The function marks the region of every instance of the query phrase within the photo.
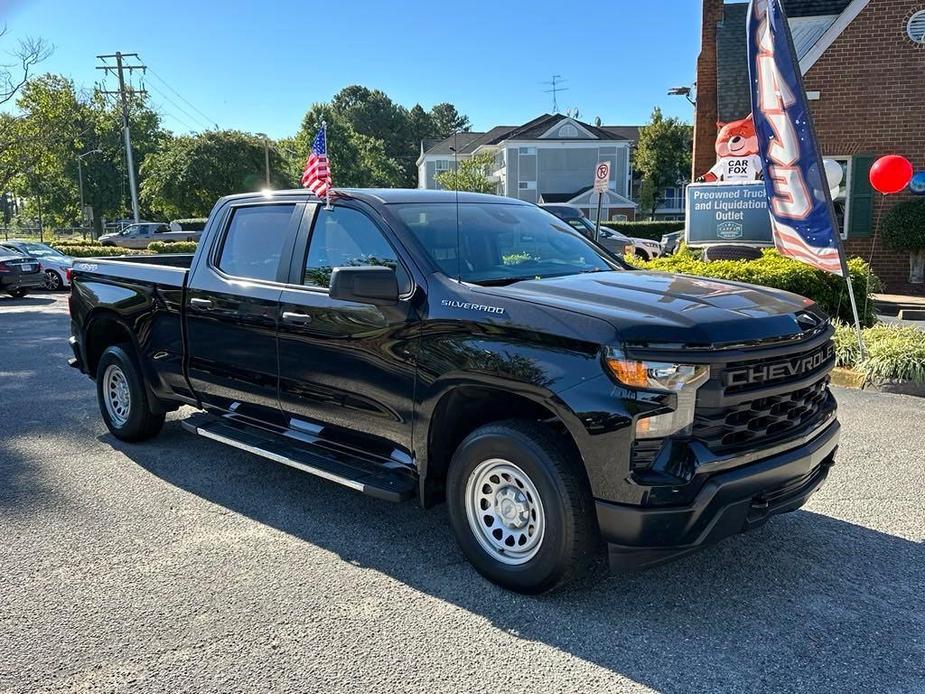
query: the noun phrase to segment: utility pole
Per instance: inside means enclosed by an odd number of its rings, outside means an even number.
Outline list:
[[[119,95],[121,103],[123,124],[123,129],[126,151],[126,161],[128,170],[130,191],[133,211],[133,216],[136,223],[140,221],[137,189],[129,123],[129,105],[128,96],[133,95],[143,95],[147,93],[143,90],[136,90],[130,86],[126,87],[124,72],[128,71],[130,75],[135,70],[141,70],[143,73],[147,66],[139,63],[139,57],[137,53],[122,53],[117,51],[113,54],[96,56],[105,64],[96,69],[104,70],[107,75],[112,73],[117,75],[119,86],[118,91],[103,91],[102,93],[109,95]],[[115,58],[116,66],[107,65],[105,60]],[[125,58],[134,58],[134,64],[126,64]]]

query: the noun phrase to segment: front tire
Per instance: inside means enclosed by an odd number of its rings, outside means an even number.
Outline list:
[[[99,406],[103,420],[110,432],[120,440],[131,442],[146,440],[160,432],[165,420],[165,414],[151,412],[140,371],[124,345],[109,346],[103,353],[98,364],[96,381]]]
[[[635,254],[640,260],[645,261],[649,261],[650,257],[648,253],[640,249],[635,249]]]
[[[553,430],[536,422],[511,420],[481,427],[468,436],[456,450],[448,470],[447,495],[450,521],[460,547],[467,558],[482,575],[501,586],[521,593],[534,594],[550,590],[570,580],[585,569],[597,545],[598,535],[590,490],[578,457]]]

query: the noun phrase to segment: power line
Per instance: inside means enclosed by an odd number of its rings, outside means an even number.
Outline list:
[[[191,120],[195,121],[202,122],[202,119],[198,119],[180,106],[164,93],[154,86],[149,84],[147,86],[170,104],[181,113]],[[187,126],[190,130],[194,131],[200,129],[195,126],[191,126],[189,122],[188,123],[171,112],[171,117]],[[211,123],[207,123],[207,126],[211,126]]]
[[[147,68],[149,72],[170,91],[197,113],[211,126],[218,130],[218,125],[216,121],[203,112],[183,96],[162,78],[157,72],[150,68]]]

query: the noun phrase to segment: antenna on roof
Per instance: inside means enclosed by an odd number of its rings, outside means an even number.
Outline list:
[[[542,82],[542,84],[548,85],[552,88],[544,90],[545,93],[551,93],[553,100],[553,112],[558,114],[559,110],[557,97],[559,92],[568,90],[570,88],[560,86],[565,80],[561,76],[557,74],[552,76],[552,80]]]

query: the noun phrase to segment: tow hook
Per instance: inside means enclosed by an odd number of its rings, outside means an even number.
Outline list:
[[[759,495],[753,498],[749,510],[746,521],[747,528],[752,527],[767,519],[769,510],[769,502],[764,497]]]

